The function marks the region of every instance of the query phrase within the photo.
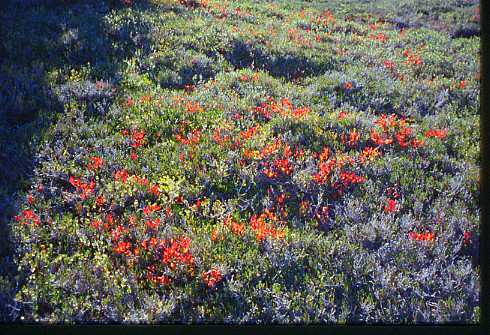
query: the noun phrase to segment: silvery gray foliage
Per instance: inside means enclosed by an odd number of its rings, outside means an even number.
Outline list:
[[[63,104],[69,104],[72,100],[86,105],[88,115],[102,115],[106,114],[112,102],[113,97],[115,93],[115,89],[114,85],[108,82],[95,82],[83,81],[85,82],[69,83],[62,85],[56,90],[59,100]]]

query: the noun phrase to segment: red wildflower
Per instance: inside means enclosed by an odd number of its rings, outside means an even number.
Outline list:
[[[283,238],[285,234],[283,230],[280,230],[275,227],[275,224],[278,220],[277,216],[272,212],[266,209],[259,215],[252,215],[250,219],[250,225],[252,229],[256,235],[256,240],[260,242],[268,236],[276,238]]]
[[[352,88],[353,87],[352,83],[348,82],[346,82],[343,84],[343,88],[346,90],[348,90]]]
[[[394,67],[395,66],[394,62],[389,60],[385,60],[384,63],[383,62],[385,68],[390,69]]]
[[[111,227],[112,227],[114,223],[114,219],[112,215],[113,214],[107,214],[105,219],[104,228],[106,230],[107,230]]]
[[[464,244],[466,245],[470,244],[471,240],[471,232],[467,231],[464,231],[463,236]]]
[[[283,205],[285,201],[286,197],[286,194],[284,193],[279,194],[276,198],[276,201],[279,205]]]
[[[221,145],[222,145],[229,141],[230,140],[230,136],[228,135],[221,135],[222,129],[218,128],[214,130],[213,135],[213,141],[218,144]]]
[[[294,168],[293,167],[289,162],[287,159],[276,159],[273,163],[273,165],[274,169],[279,171],[283,173],[285,175],[290,175],[293,171]]]
[[[239,79],[239,80],[243,82],[247,82],[249,79],[249,77],[245,74],[244,74],[240,76]]]
[[[145,133],[142,129],[141,131],[136,130],[132,130],[131,136],[133,141],[131,145],[131,147],[135,148],[138,147],[142,146],[144,141]]]
[[[382,145],[388,145],[392,143],[393,141],[393,139],[391,138],[387,138],[386,134],[378,134],[375,130],[371,130],[370,137],[371,140],[376,144],[381,146]]]
[[[156,284],[165,285],[169,285],[171,282],[171,278],[165,275],[156,276],[150,273],[147,276],[148,279],[152,282]]]
[[[158,205],[157,204],[153,205],[148,205],[143,208],[143,211],[144,215],[148,215],[156,211],[158,211],[162,208]]]
[[[445,138],[447,134],[447,130],[434,130],[433,129],[426,131],[424,134],[424,136],[428,138],[432,137],[436,138],[441,139]]]
[[[413,240],[424,241],[434,241],[435,237],[435,236],[433,232],[425,233],[420,233],[410,232],[408,235],[409,238]]]
[[[81,184],[81,180],[78,178],[73,177],[75,176],[70,176],[69,179],[69,183],[76,188],[80,188],[82,183]]]
[[[29,223],[36,225],[39,225],[40,221],[38,216],[31,210],[24,210],[22,213],[22,218],[26,221],[22,221],[23,224],[25,225]]]
[[[295,118],[301,118],[306,115],[310,112],[310,109],[308,107],[305,107],[301,108],[296,108],[292,111],[291,115]]]
[[[413,148],[417,148],[423,146],[425,142],[422,140],[412,139],[410,143],[410,144]]]
[[[32,205],[34,202],[34,198],[32,194],[28,194],[27,197],[27,201],[29,205]]]
[[[114,177],[115,181],[121,180],[125,184],[129,175],[127,171],[128,170],[121,169],[123,170],[119,170],[114,173]]]
[[[92,171],[97,171],[103,165],[104,161],[101,157],[100,157],[95,156],[90,158],[90,162],[88,163],[87,168]]]
[[[97,229],[102,225],[102,221],[98,219],[93,219],[90,224],[92,228]]]
[[[156,218],[158,219],[153,220],[149,220],[145,221],[145,225],[149,228],[153,229],[157,228],[160,224],[160,219]]]
[[[201,107],[199,102],[194,102],[190,101],[186,103],[186,111],[191,114],[195,113],[199,113],[204,112],[204,109]]]
[[[378,148],[369,147],[365,147],[360,155],[359,159],[363,164],[367,159],[368,161],[372,160],[380,155]]]
[[[261,126],[257,124],[256,126],[246,129],[248,130],[242,131],[240,133],[240,137],[245,140],[247,140],[251,138],[259,129],[260,127]]]
[[[245,228],[244,224],[240,224],[235,222],[232,222],[231,227],[231,232],[235,234],[241,236],[243,235],[245,231],[244,228]]]
[[[403,128],[395,134],[395,138],[397,141],[399,146],[403,148],[407,147],[410,144],[407,142],[407,138],[411,133],[411,129],[409,128]]]
[[[175,203],[180,205],[183,204],[184,200],[183,196],[181,195],[177,196],[175,199]]]
[[[114,248],[114,252],[115,252],[118,254],[123,254],[127,256],[130,256],[131,254],[131,244],[128,242],[119,242],[117,246]]]
[[[459,84],[459,88],[462,89],[466,88],[465,87],[465,81],[463,80],[461,80]]]
[[[166,247],[163,251],[162,262],[170,267],[170,269],[175,269],[178,264],[180,263],[187,266],[194,266],[194,258],[190,252],[189,247],[190,243],[190,239],[187,237],[181,237],[176,239],[171,239],[170,246]]]
[[[350,184],[357,183],[361,183],[365,181],[367,179],[366,178],[361,176],[357,176],[354,172],[349,172],[343,171],[345,172],[341,172],[340,176],[340,180],[345,187],[349,186]]]
[[[138,157],[138,156],[135,151],[131,151],[130,155],[130,159],[132,160],[136,160]]]
[[[76,188],[77,190],[81,190],[82,191],[81,198],[83,200],[91,193],[94,191],[95,185],[94,181],[92,180],[87,184],[88,183],[83,183],[80,178],[75,178],[74,176],[70,176],[69,180],[70,184]]]
[[[218,233],[217,229],[213,229],[211,235],[211,239],[212,241],[216,241],[218,238]],[[225,238],[222,236],[223,237],[222,240]]]
[[[391,199],[387,199],[387,202],[385,206],[384,207],[384,212],[387,213],[395,212],[396,210],[396,206],[397,204],[395,200]]]
[[[98,207],[102,207],[104,205],[105,201],[105,199],[103,195],[99,196],[96,199],[96,204]]]
[[[150,186],[148,189],[148,193],[152,194],[158,197],[160,194],[161,193],[159,189],[158,185],[155,184],[155,185]]]
[[[146,185],[148,184],[148,180],[144,177],[138,177],[137,175],[133,175],[131,178],[139,185],[141,186]]]
[[[360,135],[357,131],[356,129],[351,129],[349,132],[349,138],[348,145],[351,146],[355,146],[360,137]]]
[[[265,168],[263,171],[264,175],[271,179],[276,177],[278,176],[277,172],[276,172],[269,168]]]
[[[204,282],[208,288],[212,288],[213,287],[222,279],[222,275],[219,269],[215,268],[212,269],[206,272],[202,273],[201,277]]]
[[[186,93],[190,93],[194,91],[195,90],[195,86],[191,84],[187,84],[185,85],[184,86],[184,90]]]

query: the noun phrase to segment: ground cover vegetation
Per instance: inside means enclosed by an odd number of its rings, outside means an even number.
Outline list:
[[[479,19],[478,2],[461,0],[403,1],[230,1],[204,0],[102,1],[8,0],[0,14],[0,225],[2,233],[0,267],[0,321],[52,322],[315,323],[474,323],[479,321]]]

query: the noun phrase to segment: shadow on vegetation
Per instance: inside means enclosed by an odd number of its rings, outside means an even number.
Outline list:
[[[279,78],[284,78],[288,80],[293,80],[301,77],[310,76],[317,76],[327,71],[331,71],[336,67],[335,60],[330,57],[324,57],[323,61],[319,62],[309,59],[305,56],[288,53],[271,54],[259,47],[248,44],[240,40],[236,40],[233,44],[230,52],[224,55],[225,59],[238,69],[248,68],[246,67],[258,68],[268,72],[272,77]]]
[[[54,124],[63,113],[63,105],[73,99],[88,102],[87,107],[94,109],[107,109],[112,100],[113,90],[101,90],[96,87],[96,81],[108,83],[113,87],[118,81],[118,74],[124,61],[139,49],[145,52],[145,42],[135,30],[141,31],[137,21],[126,20],[117,30],[110,29],[105,20],[112,11],[124,10],[124,5],[119,0],[103,1],[21,0],[2,1],[0,36],[0,263],[0,321],[15,321],[20,311],[13,300],[22,280],[16,269],[9,223],[19,209],[20,197],[29,190],[36,163],[36,153],[43,143],[43,133]],[[80,81],[76,84],[64,84],[72,69],[83,71],[88,81]],[[136,10],[150,10],[152,5],[144,1],[139,1]]]

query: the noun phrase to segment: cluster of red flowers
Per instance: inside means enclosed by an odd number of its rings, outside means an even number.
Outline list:
[[[329,27],[329,25],[335,26],[336,22],[335,18],[333,15],[331,11],[327,10],[320,15],[316,17],[316,24],[325,28]]]
[[[201,106],[199,102],[188,101],[185,105],[185,109],[187,113],[193,114],[196,113],[200,113],[204,112],[204,110]]]
[[[161,206],[154,204],[156,205],[148,205],[143,208],[143,211],[144,215],[149,215],[154,212],[161,210]]]
[[[430,129],[432,130],[427,130],[424,134],[424,136],[428,138],[432,137],[436,138],[441,139],[445,138],[447,135],[447,130],[436,130]]]
[[[123,169],[119,170],[117,170],[114,174],[114,179],[117,183],[118,180],[124,184],[128,181],[128,178],[131,182],[135,183],[140,186],[144,186],[146,187],[146,191],[150,194],[152,194],[158,197],[161,193],[157,184],[150,185],[147,179],[143,177],[140,177],[136,175],[132,175],[130,176],[127,170]]]
[[[260,128],[260,125],[258,124],[245,130],[240,132],[240,138],[243,140],[247,140],[251,138],[257,133]]]
[[[292,28],[288,29],[288,36],[290,40],[301,46],[306,46],[311,48],[312,46],[311,42],[298,31],[299,30],[295,28]],[[310,31],[311,30],[307,30],[308,34]]]
[[[230,214],[223,222],[223,223],[222,227],[226,230],[230,231],[234,234],[238,236],[243,236],[245,232],[245,225],[235,221],[231,216]],[[211,234],[211,241],[215,241],[219,239],[224,240],[224,235],[219,236],[219,229],[214,228]]]
[[[362,183],[366,181],[366,178],[362,176],[357,175],[353,172],[342,171],[339,176],[339,180],[343,188],[348,188],[351,184]]]
[[[194,262],[194,258],[189,248],[190,244],[190,239],[187,237],[180,237],[178,238],[173,238],[168,242],[167,240],[167,246],[163,249],[163,253],[162,262],[168,266],[173,271],[180,263],[192,269],[195,265]]]
[[[370,161],[379,156],[380,156],[380,151],[379,153],[378,148],[374,148],[372,147],[366,146],[360,154],[359,156],[359,160],[362,164],[363,163],[367,161]]]
[[[347,144],[348,146],[353,147],[356,145],[360,138],[360,135],[354,127],[354,129],[350,129],[348,135],[348,140],[344,131],[341,135],[341,142],[344,144],[348,143]]]
[[[180,134],[176,134],[175,137],[176,141],[185,145],[194,145],[199,143],[201,138],[201,133],[200,131],[196,129],[189,132],[185,137]]]
[[[87,168],[92,171],[96,171],[100,169],[102,166],[104,162],[104,160],[100,157],[95,156],[90,158],[90,162],[87,164]]]
[[[122,241],[117,244],[118,245],[114,248],[114,252],[118,254],[122,254],[126,256],[130,256],[132,254],[131,251],[131,247],[132,247],[130,242],[126,242]]]
[[[244,156],[249,157],[257,157],[261,159],[267,158],[267,157],[279,152],[282,146],[282,153],[271,162],[265,161],[261,162],[261,164],[264,168],[262,172],[269,178],[275,178],[282,174],[283,175],[291,175],[294,170],[291,160],[293,159],[293,154],[291,148],[287,143],[283,145],[280,139],[276,139],[273,143],[267,145],[259,152],[253,152],[245,151]],[[300,156],[300,151],[299,153],[296,147],[295,157],[294,155],[295,159]]]
[[[243,235],[245,231],[245,227],[244,224],[241,224],[233,220],[231,216],[228,216],[224,221],[223,223],[224,227],[229,228],[232,233],[236,235],[241,236]]]
[[[70,176],[69,181],[69,183],[77,189],[82,191],[80,198],[83,200],[87,198],[94,190],[95,186],[95,182],[92,180],[88,183],[83,183],[80,178],[75,178],[74,176]]]
[[[337,162],[334,156],[333,158],[327,160],[329,153],[327,146],[323,150],[321,157],[319,160],[318,167],[318,172],[312,175],[312,179],[317,183],[321,185],[325,184],[330,178],[330,175],[333,170],[337,165]]]
[[[150,262],[146,267],[147,273],[146,279],[156,284],[167,285],[172,282],[172,277],[162,274],[161,264],[165,266],[176,275],[179,271],[183,271],[188,275],[194,275],[195,262],[194,258],[189,249],[190,241],[189,237],[179,237],[168,240],[163,240],[153,237],[146,239],[139,243],[140,248],[136,245],[126,240],[122,240],[123,235],[127,237],[128,229],[119,226],[111,231],[112,241],[114,244],[113,250],[116,254],[120,254],[128,257],[133,256],[137,258],[125,258],[129,265],[134,264],[135,259],[140,258],[144,253],[146,265]]]
[[[269,97],[267,102],[261,103],[259,106],[255,107],[254,112],[258,114],[267,120],[267,121],[271,119],[273,115],[279,115],[285,117],[291,116],[297,119],[301,118],[308,114],[311,110],[307,107],[297,107],[295,108],[287,98],[282,98],[278,104],[273,98]]]
[[[189,84],[185,84],[184,87],[184,91],[187,93],[192,93],[195,89],[195,85]]]
[[[248,75],[244,74],[242,74],[239,78],[240,81],[243,82],[247,82],[251,80],[253,81],[257,81],[259,78],[259,77],[258,73],[254,73],[251,78]],[[237,8],[238,10],[240,9],[238,8]]]
[[[208,271],[201,274],[201,277],[204,282],[208,288],[212,288],[213,287],[222,279],[222,275],[219,269],[215,268],[212,268],[212,269]]]
[[[385,34],[381,33],[377,33],[379,34],[370,34],[369,37],[370,39],[378,41],[383,43],[387,41],[388,39],[388,38]]]
[[[212,138],[214,142],[221,146],[222,146],[227,143],[230,139],[230,136],[225,134],[226,135],[221,134],[223,133],[223,129],[219,128],[217,128],[213,131],[213,135]]]
[[[435,235],[433,232],[421,233],[410,232],[408,235],[409,238],[413,240],[424,241],[434,241],[435,239]]]
[[[398,145],[402,148],[406,148],[409,146],[416,148],[424,145],[424,141],[416,139],[412,133],[412,129],[408,127],[407,121],[399,119],[393,113],[389,116],[382,114],[373,124],[380,126],[381,134],[376,129],[372,129],[370,135],[371,140],[377,145],[380,146],[392,144],[395,140]]]
[[[152,100],[152,96],[148,94],[149,95],[144,95],[140,97],[139,101],[141,104],[150,103]]]
[[[18,215],[14,217],[15,220],[19,222],[19,221],[23,224],[25,225],[30,224],[39,225],[40,221],[38,216],[31,210],[28,209],[23,211],[19,217]]]
[[[421,58],[417,55],[414,53],[412,53],[410,48],[403,52],[403,56],[407,58],[406,59],[405,64],[409,65],[410,64],[417,65],[421,65],[423,62]]]
[[[397,205],[396,200],[392,199],[387,199],[386,203],[384,207],[384,212],[387,213],[395,212],[397,210],[396,207]]]
[[[255,214],[251,216],[250,221],[250,225],[253,231],[255,232],[257,241],[261,241],[269,236],[275,238],[284,238],[285,234],[283,229],[279,229],[275,226],[282,223],[278,219],[276,214],[266,209],[259,215]]]
[[[126,183],[127,179],[129,175],[127,170],[123,169],[119,170],[114,173],[114,180],[117,181],[121,181],[122,183]]]
[[[145,132],[142,130],[135,130],[133,129],[131,133],[131,138],[132,140],[131,147],[136,148],[142,146],[144,143]]]
[[[400,197],[398,192],[397,189],[396,185],[394,186],[388,187],[385,191],[386,196],[388,197],[385,204],[384,209],[383,207],[385,213],[389,213],[393,212],[398,211],[397,204],[396,200]]]
[[[155,218],[157,219],[150,220],[146,220],[145,222],[145,226],[151,229],[156,229],[160,224],[161,223],[159,218]]]
[[[159,275],[156,275],[156,266],[152,264],[147,267],[147,279],[152,283],[166,286],[170,284],[172,281],[171,277],[163,274]]]
[[[293,167],[290,162],[286,159],[276,159],[270,164],[266,162],[261,163],[264,165],[263,174],[269,178],[275,178],[279,176],[279,173],[282,173],[284,175],[290,175],[293,171]]]
[[[393,69],[395,67],[395,63],[394,62],[389,60],[385,60],[383,64],[386,69]]]

